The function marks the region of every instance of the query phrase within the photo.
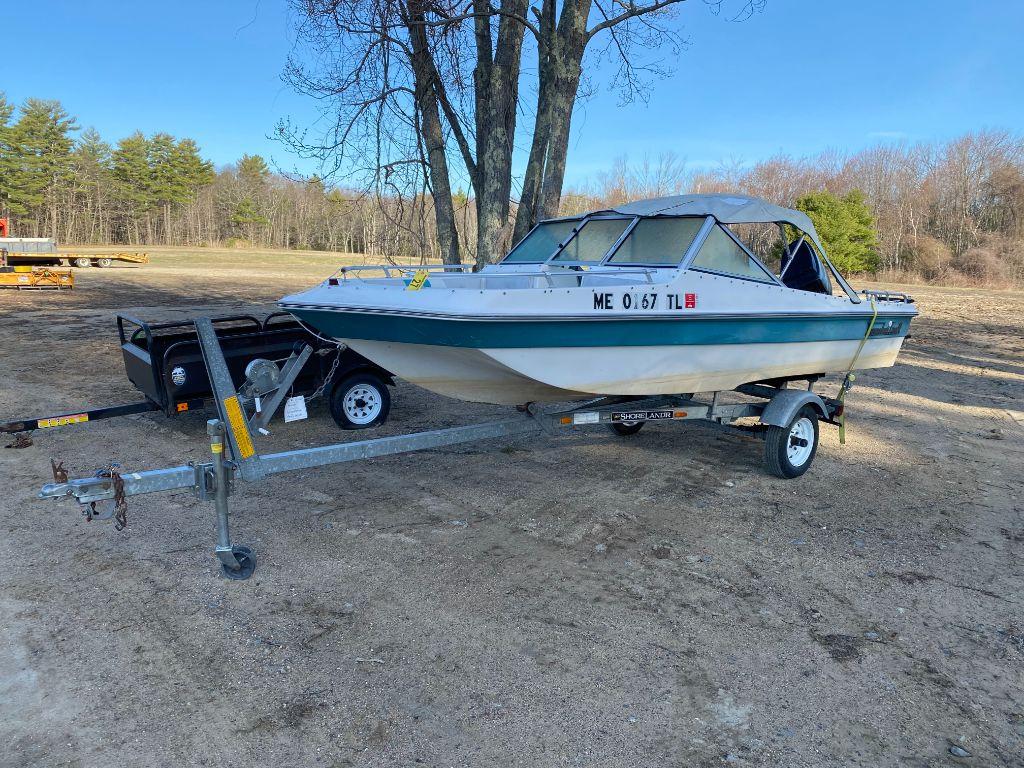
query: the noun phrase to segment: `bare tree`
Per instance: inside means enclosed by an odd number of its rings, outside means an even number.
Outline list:
[[[319,99],[335,113],[324,115],[331,126],[326,139],[306,143],[306,133],[284,124],[280,134],[296,149],[351,172],[362,172],[381,186],[380,170],[395,174],[397,166],[417,163],[414,146],[429,171],[429,187],[436,199],[451,196],[448,154],[461,156],[476,200],[477,264],[492,262],[540,216],[556,215],[560,203],[573,110],[584,74],[584,56],[594,40],[602,40],[601,53],[617,56],[621,63],[614,81],[626,99],[644,93],[643,75],[662,72],[654,62],[635,60],[635,52],[680,45],[682,41],[669,24],[673,7],[687,0],[570,0],[558,8],[556,0],[542,0],[540,7],[528,7],[528,0],[471,0],[463,6],[447,0],[293,0],[300,16],[299,35],[310,46],[312,57],[292,59],[285,75],[294,87]],[[519,93],[526,33],[536,44],[538,60],[535,113],[530,152],[513,232],[511,224],[512,169],[518,113],[524,105]],[[445,201],[434,206],[446,260],[455,246],[445,239],[449,230],[455,238],[454,211]],[[767,0],[743,0],[736,17],[743,18],[761,8]],[[716,12],[726,0],[704,0]],[[367,162],[352,164],[360,147]],[[406,147],[399,157],[390,156],[397,147]]]
[[[278,136],[301,156],[319,159],[330,179],[343,170],[347,178],[360,181],[365,191],[375,198],[386,196],[400,202],[430,193],[438,203],[433,206],[440,256],[446,263],[459,263],[459,250],[445,140],[440,117],[436,83],[438,74],[431,51],[433,45],[426,19],[428,5],[420,0],[399,1],[383,0],[293,0],[300,19],[299,34],[307,61],[297,54],[290,59],[284,77],[295,89],[320,101],[327,130],[311,136],[309,130],[284,121],[278,125]],[[399,228],[406,226],[406,218],[400,217],[390,223]]]

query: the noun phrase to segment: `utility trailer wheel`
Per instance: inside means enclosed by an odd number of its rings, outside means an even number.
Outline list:
[[[614,433],[620,436],[626,436],[638,433],[642,428],[646,422],[642,421],[636,421],[634,422],[615,422],[607,424],[607,427]]]
[[[86,268],[92,266],[92,260],[87,257],[78,257],[73,260],[73,265],[80,268]]]
[[[101,268],[107,268],[112,266],[113,260],[110,258],[99,258],[94,261],[94,265]]]
[[[256,567],[256,558],[249,547],[242,545],[234,545],[231,550],[239,564],[239,568],[233,569],[221,562],[222,571],[225,577],[231,580],[245,580],[251,577]]]
[[[765,436],[765,465],[768,472],[779,477],[789,479],[799,477],[809,468],[816,454],[819,438],[818,412],[813,406],[807,405],[798,412],[787,427],[769,426]]]
[[[389,389],[382,379],[372,372],[363,371],[355,373],[341,381],[333,388],[330,399],[330,411],[333,419],[340,428],[350,430],[365,429],[383,424],[388,418],[391,402]]]

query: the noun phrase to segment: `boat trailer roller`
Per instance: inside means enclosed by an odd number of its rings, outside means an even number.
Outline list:
[[[603,425],[621,436],[635,433],[649,421],[700,420],[759,433],[765,440],[765,466],[770,473],[788,479],[804,474],[813,460],[818,444],[819,422],[841,425],[843,410],[842,399],[824,398],[811,391],[813,376],[806,389],[787,388],[788,381],[746,385],[735,390],[754,399],[743,402],[721,402],[723,393],[712,393],[710,400],[697,400],[691,395],[598,398],[563,408],[543,409],[534,404],[519,407],[515,416],[495,421],[260,455],[253,438],[258,415],[248,416],[232,380],[216,332],[208,318],[196,318],[195,324],[220,417],[207,421],[210,461],[136,472],[108,468],[91,477],[70,480],[62,466],[54,462],[54,482],[44,486],[37,496],[44,499],[76,499],[87,518],[123,520],[128,497],[163,492],[192,491],[198,499],[214,503],[217,525],[216,555],[227,578],[239,580],[251,577],[257,562],[250,547],[233,543],[228,518],[229,498],[240,482],[257,482],[276,474],[484,440],[536,434],[552,434],[561,429]],[[757,424],[738,426],[733,423],[744,418],[758,418]]]

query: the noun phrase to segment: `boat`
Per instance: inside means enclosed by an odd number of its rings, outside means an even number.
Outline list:
[[[498,263],[476,271],[458,266],[397,267],[393,265],[344,267],[314,288],[280,299],[279,305],[310,326],[400,377],[429,390],[460,400],[498,404],[571,401],[597,396],[634,397],[729,390],[751,383],[811,379],[828,373],[893,366],[917,310],[911,298],[901,293],[855,291],[830,261],[811,220],[803,213],[742,194],[672,196],[629,203],[580,215],[542,221]],[[775,246],[755,248],[747,231],[776,234]]]

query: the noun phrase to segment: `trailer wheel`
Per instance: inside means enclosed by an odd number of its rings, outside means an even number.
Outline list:
[[[86,268],[92,266],[92,261],[87,257],[78,257],[73,260],[74,266],[81,268]]]
[[[100,258],[95,260],[94,265],[101,268],[107,268],[112,266],[113,260],[110,258]]]
[[[810,466],[816,454],[819,438],[818,413],[813,406],[808,405],[801,409],[787,427],[769,426],[765,438],[765,465],[769,473],[782,478],[791,479],[801,476]]]
[[[333,388],[330,400],[330,409],[332,417],[339,427],[351,430],[364,429],[380,425],[386,421],[390,412],[391,401],[389,389],[382,379],[374,373],[363,371],[354,374],[342,380]]]
[[[620,436],[626,436],[638,433],[642,428],[646,422],[642,421],[635,421],[633,422],[615,422],[607,424],[608,428],[614,433]]]

